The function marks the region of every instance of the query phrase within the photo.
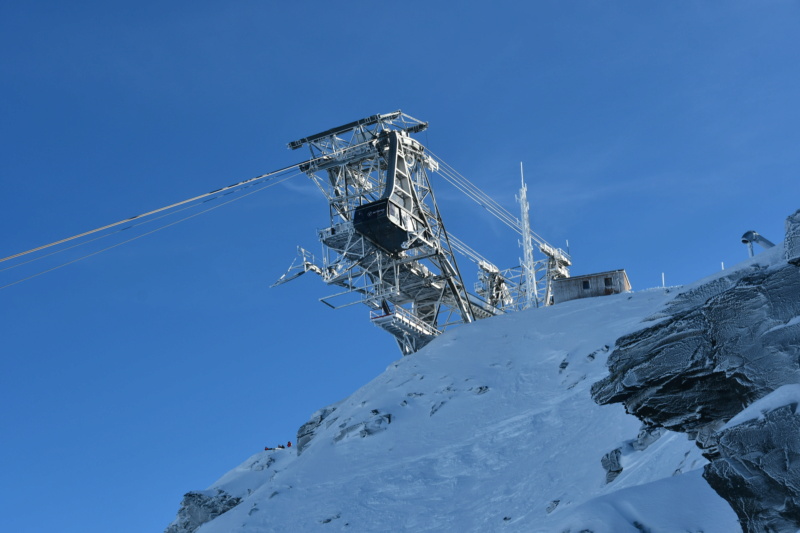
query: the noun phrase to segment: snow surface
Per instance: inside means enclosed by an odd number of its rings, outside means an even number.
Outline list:
[[[795,404],[795,413],[800,402],[800,384],[788,384],[778,388],[766,396],[754,402],[726,423],[719,431],[721,432],[727,429],[741,424],[750,420],[763,420],[765,414],[778,408],[788,405]]]
[[[212,484],[209,494],[219,489],[244,499],[240,505],[197,529],[201,533],[296,531],[419,531],[632,532],[636,531],[728,533],[741,531],[733,511],[699,475],[706,461],[686,435],[667,432],[642,452],[631,447],[641,423],[618,405],[600,406],[591,401],[590,386],[607,374],[606,358],[616,339],[643,326],[642,320],[661,308],[678,292],[661,289],[568,302],[550,307],[489,319],[448,331],[418,353],[394,362],[385,372],[336,405],[298,457],[296,448],[259,452]],[[620,447],[623,472],[608,485],[600,458]]]

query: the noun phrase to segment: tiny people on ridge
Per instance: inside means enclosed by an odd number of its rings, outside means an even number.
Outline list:
[[[264,449],[266,451],[270,451],[278,449],[282,449],[291,448],[292,446],[292,442],[288,441],[286,445],[279,445],[273,448],[274,447],[265,446]]]

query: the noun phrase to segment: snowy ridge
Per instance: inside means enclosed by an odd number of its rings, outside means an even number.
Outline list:
[[[196,529],[202,533],[288,531],[584,531],[601,532],[688,531],[729,533],[740,531],[734,512],[708,485],[699,473],[707,462],[686,435],[667,432],[645,444],[638,438],[642,424],[619,405],[598,406],[591,398],[590,386],[608,374],[605,361],[616,338],[637,330],[676,294],[661,289],[571,302],[487,320],[447,332],[418,353],[395,362],[384,373],[316,418],[310,436],[298,457],[296,449],[259,452],[214,483],[205,494],[220,493],[242,499],[237,506]],[[621,469],[610,483],[602,462],[609,453]]]

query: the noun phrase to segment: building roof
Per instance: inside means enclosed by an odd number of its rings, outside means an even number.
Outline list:
[[[560,278],[553,281],[561,281],[574,280],[578,280],[584,278],[591,278],[608,275],[610,274],[623,273],[627,279],[627,274],[624,269],[620,269],[616,270],[606,271],[604,272],[587,274],[575,276],[571,276],[568,278]]]

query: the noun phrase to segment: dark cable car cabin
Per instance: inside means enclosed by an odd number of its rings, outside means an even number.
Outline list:
[[[390,253],[396,254],[410,247],[414,247],[423,244],[420,240],[416,239],[412,243],[408,243],[410,236],[409,231],[404,228],[403,219],[410,216],[388,198],[384,198],[355,208],[353,224],[355,230],[378,246]]]

